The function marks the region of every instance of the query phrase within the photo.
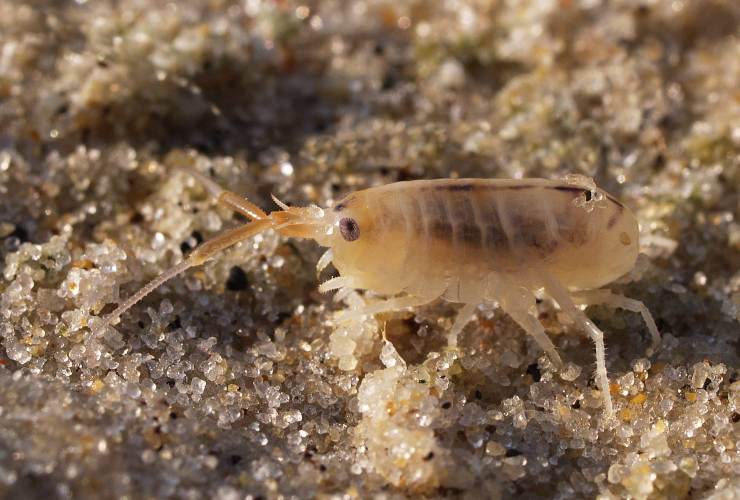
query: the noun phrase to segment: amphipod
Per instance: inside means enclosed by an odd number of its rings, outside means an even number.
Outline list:
[[[319,285],[320,292],[349,288],[368,290],[388,297],[351,314],[377,314],[421,305],[439,298],[463,304],[449,333],[449,344],[454,347],[464,326],[473,318],[478,304],[494,301],[526,331],[559,367],[563,363],[537,317],[535,293],[542,290],[594,341],[596,353],[596,381],[603,398],[606,418],[614,416],[607,375],[603,334],[578,305],[603,304],[640,313],[645,320],[655,349],[660,341],[659,331],[643,303],[601,288],[631,270],[639,253],[638,224],[631,210],[583,176],[569,176],[563,181],[536,179],[507,180],[463,179],[420,180],[394,183],[351,193],[330,209],[311,207],[290,207],[274,199],[281,209],[267,214],[245,198],[225,190],[198,172],[189,170],[221,204],[244,215],[252,221],[224,232],[196,248],[187,259],[155,278],[103,319],[102,327],[110,324],[159,285],[188,269],[200,265],[225,248],[270,228],[286,236],[312,239],[328,249],[317,265],[319,272],[331,262],[341,275]]]

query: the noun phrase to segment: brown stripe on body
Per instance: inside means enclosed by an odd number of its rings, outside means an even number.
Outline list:
[[[448,222],[436,219],[430,222],[430,236],[434,239],[446,241],[452,241],[452,226]]]
[[[483,243],[483,234],[481,229],[476,225],[475,214],[473,207],[473,197],[465,192],[452,192],[448,193],[439,193],[438,196],[444,196],[447,200],[447,204],[453,227],[453,243],[468,247],[480,247]]]
[[[461,242],[467,245],[477,247],[481,247],[483,244],[483,232],[481,228],[474,223],[468,222],[461,226],[460,235],[459,235]]]
[[[512,222],[516,229],[518,238],[525,248],[536,250],[542,256],[548,255],[554,252],[558,245],[557,239],[552,236],[546,223],[541,217],[525,215],[519,214],[512,215]]]
[[[607,222],[607,229],[612,229],[616,224],[620,217],[620,212],[618,211],[611,216]]]
[[[425,199],[425,213],[430,229],[430,238],[452,242],[453,232],[459,242],[467,246],[485,248],[494,251],[500,251],[507,247],[514,251],[518,248],[531,249],[544,256],[554,253],[562,240],[578,246],[585,244],[587,238],[586,229],[571,210],[571,205],[566,203],[566,213],[558,215],[552,213],[553,221],[549,226],[540,210],[515,209],[507,197],[501,198],[493,192],[518,191],[538,188],[542,193],[533,194],[532,204],[545,203],[544,209],[559,211],[560,204],[546,196],[547,190],[584,195],[591,193],[589,189],[565,184],[552,186],[537,184],[500,185],[478,182],[443,184],[419,187],[419,197]],[[505,210],[511,235],[504,228],[499,210]],[[617,217],[623,210],[623,205],[607,194],[608,198],[619,207]],[[439,197],[448,197],[451,214],[446,212],[444,199]],[[618,218],[609,222],[615,225]]]
[[[510,244],[508,236],[503,224],[498,204],[490,192],[480,191],[468,197],[468,206],[470,211],[463,229],[463,240],[470,245],[480,248],[485,251],[498,253],[509,250]]]
[[[499,250],[506,247],[510,244],[508,236],[502,222],[498,206],[492,198],[484,194],[481,194],[478,201],[482,222],[484,238],[484,248],[492,250]]]
[[[453,243],[457,242],[469,247],[499,250],[509,244],[499,216],[496,205],[490,194],[480,190],[462,191],[446,191],[429,191],[420,195],[424,197],[446,197],[449,210],[444,219],[440,219],[439,212],[430,215],[429,219],[432,226],[432,236]]]
[[[472,183],[454,183],[454,184],[434,186],[433,190],[439,192],[468,192],[472,191],[477,187]],[[421,188],[423,191],[430,188]]]
[[[409,242],[415,239],[429,248],[415,250],[423,253],[432,248],[435,241],[447,243],[465,253],[467,248],[475,248],[490,252],[516,252],[520,249],[530,249],[544,256],[555,252],[561,243],[582,246],[588,238],[588,215],[567,200],[557,196],[548,196],[547,191],[553,192],[573,193],[573,197],[590,193],[588,189],[570,185],[551,185],[533,184],[499,185],[482,182],[459,182],[416,186],[416,189],[399,189],[396,193],[399,202],[391,204],[397,213],[393,220],[383,221],[410,233]],[[608,213],[612,216],[604,222],[610,230],[618,223],[624,211],[624,206],[611,196],[604,193],[616,205]],[[527,189],[542,189],[523,196],[506,196],[505,191],[520,191]],[[510,234],[505,230],[500,211],[504,211]]]
[[[419,199],[422,206],[423,213],[422,215],[425,219],[425,224],[429,231],[429,237],[436,239],[449,240],[451,235],[452,227],[449,220],[444,200],[440,197],[429,193],[420,192]]]
[[[474,197],[464,195],[454,197],[453,205],[457,210],[453,214],[459,224],[458,237],[461,243],[468,246],[477,247],[482,247],[484,242],[483,230],[477,222],[475,209],[473,205],[475,201]]]
[[[491,183],[479,182],[449,182],[427,187],[422,187],[420,191],[432,191],[440,193],[465,193],[472,196],[479,193],[498,191],[518,191],[530,189],[541,189],[545,190],[552,189],[556,191],[587,195],[592,191],[586,188],[565,184],[552,186],[537,184],[531,184],[524,182],[520,184],[504,185],[499,185]],[[602,190],[605,196],[612,202],[619,207],[620,212],[624,210],[624,205],[617,199],[610,194]]]
[[[461,192],[488,191],[513,190],[520,190],[538,187],[543,187],[533,184],[529,184],[525,183],[516,185],[499,185],[490,183],[468,182],[451,182],[448,184],[438,184],[431,186],[426,186],[419,188],[423,191],[450,192]]]
[[[410,192],[411,193],[401,195],[407,202],[402,209],[408,210],[409,218],[412,223],[411,226],[411,230],[418,236],[424,236],[427,232],[426,220],[424,216],[424,209],[416,193]]]

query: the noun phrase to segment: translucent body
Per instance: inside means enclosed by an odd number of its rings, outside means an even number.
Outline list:
[[[332,262],[341,275],[322,284],[318,290],[366,289],[389,298],[367,304],[363,309],[346,313],[345,317],[367,315],[421,305],[439,298],[463,304],[449,333],[449,345],[454,348],[459,334],[474,316],[477,304],[494,301],[511,316],[560,367],[561,359],[537,317],[535,291],[544,290],[577,325],[591,336],[596,348],[596,382],[603,395],[606,417],[611,418],[614,413],[608,386],[603,335],[576,304],[605,304],[641,313],[653,338],[653,349],[659,345],[659,333],[648,310],[641,302],[598,289],[632,269],[639,249],[637,222],[632,212],[585,177],[569,175],[564,182],[539,179],[508,180],[454,179],[402,182],[351,193],[331,209],[290,207],[275,199],[281,210],[268,214],[241,196],[224,190],[197,171],[187,171],[201,182],[220,204],[245,215],[251,222],[224,232],[195,249],[187,259],[157,277],[117,307],[97,328],[103,329],[164,282],[216,255],[220,251],[271,227],[286,236],[310,238],[329,248],[316,266],[319,271]]]
[[[505,274],[530,290],[545,286],[538,274],[546,271],[570,290],[594,289],[609,283],[633,268],[638,252],[638,226],[633,214],[619,202],[605,194],[597,201],[598,193],[562,182],[538,179],[508,180],[459,179],[401,182],[353,193],[339,203],[333,212],[335,219],[350,217],[359,223],[360,236],[357,240],[328,242],[333,249],[333,263],[342,276],[352,276],[352,287],[367,289],[386,294],[408,293],[423,296],[442,289],[447,300],[466,303],[485,301],[487,283],[484,278]]]

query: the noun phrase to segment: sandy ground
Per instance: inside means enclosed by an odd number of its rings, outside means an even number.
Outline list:
[[[0,0],[0,496],[7,498],[407,498],[738,498],[740,494],[740,236],[738,187],[740,183],[740,4],[732,1],[350,1],[290,1]],[[91,332],[91,324],[155,275],[179,261],[200,242],[242,220],[214,204],[202,187],[176,168],[184,164],[272,210],[271,192],[288,203],[330,206],[351,190],[401,180],[444,177],[561,177],[568,172],[588,175],[631,207],[641,224],[642,253],[633,272],[610,288],[646,302],[665,338],[660,351],[647,357],[648,335],[640,315],[593,306],[586,311],[606,333],[607,363],[618,420],[606,423],[593,377],[594,355],[590,341],[547,300],[539,304],[540,318],[567,364],[560,372],[508,317],[491,305],[482,306],[462,337],[458,354],[443,348],[457,306],[440,302],[410,311],[338,324],[334,314],[372,298],[354,293],[338,301],[316,291],[317,283],[337,273],[330,267],[317,279],[314,266],[322,251],[313,243],[263,233],[159,288],[106,332]]]

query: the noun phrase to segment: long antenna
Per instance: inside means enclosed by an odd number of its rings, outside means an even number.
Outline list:
[[[270,217],[253,221],[238,227],[227,230],[207,241],[193,251],[187,259],[168,269],[155,278],[122,303],[111,313],[104,318],[100,330],[110,325],[125,312],[162,284],[180,274],[188,269],[202,264],[219,252],[264,230],[275,225],[274,221]]]
[[[102,327],[105,328],[114,322],[127,310],[133,306],[154,290],[169,280],[195,265],[190,259],[186,259],[173,267],[168,269],[148,283],[134,294],[122,303],[112,312],[104,318]]]

